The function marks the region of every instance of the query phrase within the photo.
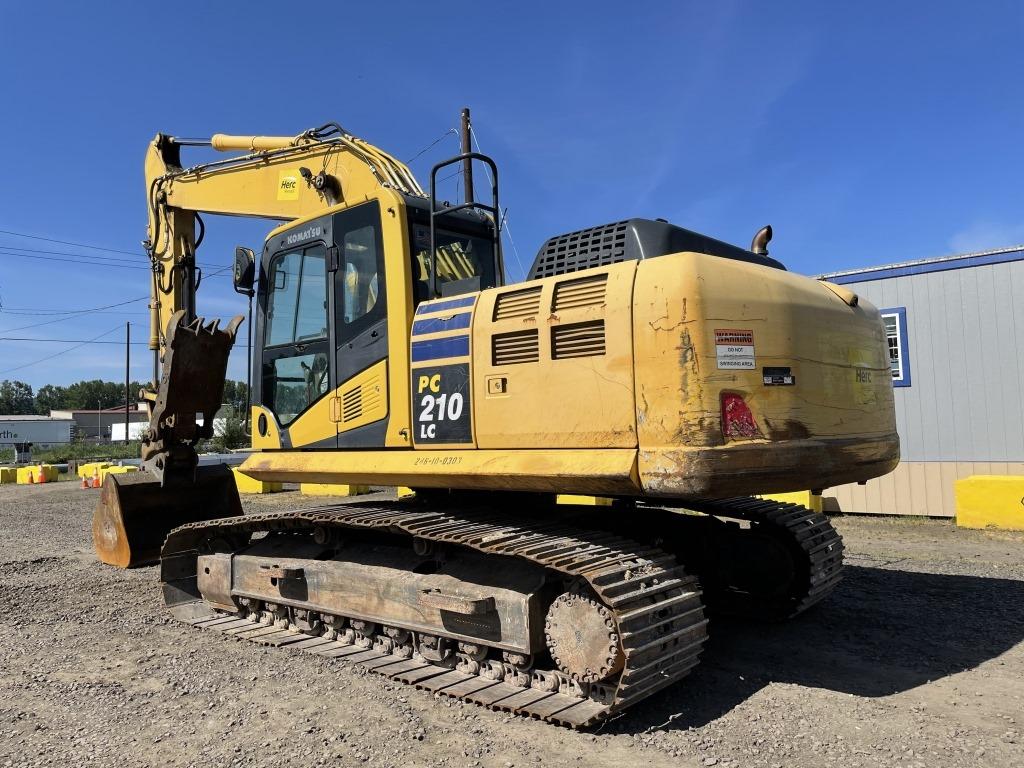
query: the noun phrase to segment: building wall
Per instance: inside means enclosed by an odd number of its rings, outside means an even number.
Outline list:
[[[949,516],[954,515],[953,481],[974,474],[1024,474],[1024,305],[1014,305],[1014,297],[1024,296],[1024,259],[859,281],[854,275],[840,282],[882,309],[906,307],[907,355],[912,375],[910,386],[895,388],[896,420],[901,441],[901,465],[890,475],[862,485],[844,486],[824,492],[843,511]]]
[[[823,493],[823,510],[873,514],[900,514],[939,517],[954,517],[956,512],[954,488],[955,481],[974,475],[1024,475],[1024,462],[901,462],[893,472],[886,476],[869,481],[864,485],[850,484],[827,489]]]
[[[20,443],[32,442],[36,447],[44,447],[56,444],[65,444],[71,442],[71,430],[73,422],[69,419],[52,419],[48,417],[29,418],[0,416],[0,445],[5,447]]]

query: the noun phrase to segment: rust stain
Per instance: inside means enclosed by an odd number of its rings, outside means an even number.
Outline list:
[[[805,424],[793,419],[787,419],[781,424],[767,419],[765,420],[769,435],[771,440],[778,441],[800,439],[806,439],[811,437],[811,433]]]

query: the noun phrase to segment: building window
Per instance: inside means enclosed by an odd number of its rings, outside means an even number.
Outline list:
[[[894,387],[906,387],[911,385],[911,376],[907,328],[906,311],[905,307],[881,309],[881,314],[884,322],[893,383]]]

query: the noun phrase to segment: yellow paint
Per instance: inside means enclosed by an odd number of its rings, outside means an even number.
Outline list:
[[[336,419],[338,432],[344,432],[373,423],[387,416],[388,410],[387,379],[387,360],[382,360],[351,378],[337,389],[339,405]],[[351,411],[348,404],[358,397],[360,408]]]
[[[352,484],[310,483],[300,483],[300,491],[303,495],[314,496],[355,496],[369,493],[369,486]]]
[[[601,497],[584,495],[566,494],[558,494],[556,498],[556,503],[562,505],[602,506],[612,506],[614,501],[613,499],[606,497]]]
[[[269,482],[257,480],[246,475],[240,472],[237,467],[233,467],[232,472],[234,476],[237,489],[239,493],[248,494],[265,494],[279,492],[283,490],[283,484],[279,482]]]
[[[536,299],[519,285],[481,292],[472,329],[474,422],[477,445],[484,449],[529,448],[635,448],[637,444],[633,367],[633,321],[631,299],[637,262],[630,262],[530,282],[530,288],[541,290]],[[585,323],[603,323],[605,344],[604,354],[553,359],[553,337]],[[495,365],[492,349],[495,335],[536,333],[537,361]],[[515,305],[517,311],[505,311],[506,302]]]
[[[324,441],[333,441],[336,437],[338,429],[337,425],[331,418],[333,396],[328,394],[323,396],[312,405],[285,429],[293,447],[309,446]],[[268,411],[268,422],[275,417]]]
[[[252,447],[256,450],[276,449],[281,447],[280,427],[274,414],[269,409],[255,404],[251,409],[252,441]],[[260,416],[264,416],[267,429],[266,435],[261,435],[259,428]]]
[[[411,488],[403,486],[397,486],[396,491],[397,497],[402,500],[414,499],[416,496],[415,490]]]
[[[814,512],[819,513],[823,512],[822,497],[820,494],[816,495],[809,491],[797,491],[797,492],[766,494],[762,495],[761,498],[782,502],[801,505]]]
[[[171,139],[159,133],[150,144],[145,163],[146,188],[158,205],[149,205],[149,232],[164,280],[151,298],[150,347],[156,349],[173,313],[189,304],[180,269],[173,269],[194,254],[196,212],[276,219],[288,222],[321,215],[333,210],[326,197],[299,177],[294,187],[290,182],[302,166],[334,176],[340,182],[342,202],[333,209],[340,209],[378,196],[383,211],[404,208],[400,191],[421,195],[425,194],[406,165],[365,141],[346,135],[321,143],[302,137],[235,136],[216,134],[215,148],[224,151],[237,150],[252,152],[221,165],[182,172],[174,166],[178,153],[165,151]],[[389,317],[402,318],[391,310],[408,299],[396,281],[394,303],[389,295]],[[385,250],[393,248],[395,236],[406,240],[407,235],[389,230],[385,219]],[[390,252],[386,258],[398,260],[408,253],[408,249]],[[393,216],[401,221],[404,230],[405,217]]]
[[[973,475],[955,482],[956,508],[956,523],[958,527],[971,528],[993,528],[1013,530],[1024,530],[1024,476]]]
[[[58,480],[58,472],[57,467],[47,464],[42,464],[38,465],[30,465],[16,468],[16,480],[17,484],[37,484],[43,482],[54,482]]]
[[[239,467],[243,472],[258,479],[306,483],[348,483],[387,486],[411,485],[415,487],[532,491],[555,493],[565,492],[595,495],[638,495],[639,487],[635,471],[636,451],[629,449],[584,450],[452,450],[422,451],[278,451],[253,454]]]
[[[632,298],[640,477],[646,494],[653,496],[702,496],[794,490],[820,483],[836,484],[870,478],[890,471],[898,459],[898,441],[884,330],[878,311],[863,299],[853,308],[821,283],[789,272],[696,253],[682,253],[638,262]],[[759,434],[726,438],[722,432],[721,399],[723,393],[740,394],[750,409]],[[743,330],[753,335],[754,358],[749,368],[731,368],[727,357],[720,359],[715,330]],[[765,386],[762,368],[788,366],[796,382],[794,386]]]
[[[13,467],[0,467],[0,484],[11,484],[17,482],[17,470]]]

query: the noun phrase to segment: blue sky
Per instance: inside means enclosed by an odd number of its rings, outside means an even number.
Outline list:
[[[102,307],[146,295],[146,271],[82,262],[80,255],[133,259],[146,228],[142,169],[145,146],[156,132],[203,137],[216,132],[288,134],[331,120],[405,160],[456,125],[460,107],[470,105],[482,149],[497,159],[517,257],[506,243],[512,277],[518,278],[548,235],[633,216],[658,217],[743,245],[766,222],[776,229],[771,252],[793,270],[810,273],[1024,243],[1020,203],[1024,6],[1014,3],[799,3],[677,2],[313,4],[229,3],[56,3],[4,1],[0,29],[0,230],[126,251],[114,253],[0,233],[0,338],[123,339],[123,323],[131,319],[136,340],[146,338],[144,302],[74,316],[24,313]],[[34,385],[123,376],[122,348],[87,344],[40,363],[71,343],[0,341],[0,378],[20,378]],[[210,218],[201,261],[227,265],[238,242],[259,249],[268,222]],[[243,313],[245,305],[222,275],[200,290],[200,309],[208,316]],[[430,165],[458,150],[452,135],[412,164],[425,186]],[[132,376],[146,379],[151,367],[148,351],[136,345]],[[70,262],[25,257],[30,250],[68,253]],[[244,379],[244,354],[235,354],[228,375]]]

